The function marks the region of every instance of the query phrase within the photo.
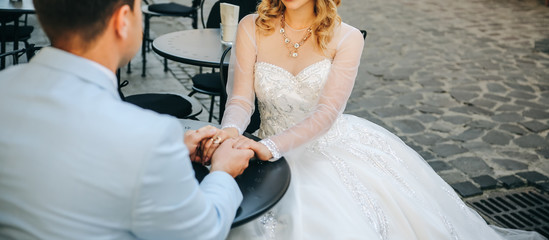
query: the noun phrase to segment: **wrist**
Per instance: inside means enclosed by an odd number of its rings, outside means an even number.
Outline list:
[[[271,158],[267,161],[275,161],[282,157],[282,156],[278,148],[274,142],[272,140],[268,139],[264,139],[258,142],[262,144],[269,150],[270,154],[271,152]]]
[[[229,136],[231,138],[233,138],[239,136],[240,134],[238,129],[234,127],[226,127],[221,129],[226,132]]]

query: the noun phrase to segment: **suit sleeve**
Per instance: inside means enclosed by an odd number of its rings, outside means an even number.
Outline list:
[[[224,172],[213,172],[206,176],[200,185],[195,178],[191,163],[188,156],[188,151],[183,143],[183,135],[182,130],[178,123],[171,120],[165,130],[163,136],[144,163],[142,173],[138,180],[134,201],[132,217],[132,231],[139,239],[222,239],[226,238],[237,209],[241,202],[243,197],[234,179],[228,174]]]

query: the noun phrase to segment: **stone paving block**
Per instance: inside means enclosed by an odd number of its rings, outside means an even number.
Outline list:
[[[543,110],[533,109],[532,110],[528,110],[523,113],[524,116],[536,119],[549,119],[549,113],[547,110]]]
[[[446,115],[448,116],[443,116],[442,119],[443,120],[447,122],[449,122],[453,124],[460,125],[470,122],[473,119],[471,118],[466,116],[452,115]]]
[[[492,160],[492,161],[500,167],[505,170],[515,171],[520,170],[524,170],[528,169],[528,165],[522,162],[516,160],[508,159],[497,158]]]
[[[528,148],[534,148],[547,147],[549,144],[547,141],[538,135],[535,135],[531,134],[529,135],[521,136],[521,137],[514,139],[514,141],[518,146]]]
[[[487,87],[490,92],[499,92],[497,93],[506,92],[507,90],[507,88],[501,84],[499,83],[489,83],[488,82]]]
[[[467,141],[470,140],[475,139],[483,135],[484,135],[485,132],[486,131],[480,128],[468,128],[468,129],[456,136],[451,136],[452,139],[463,141]]]
[[[373,110],[374,113],[379,116],[383,118],[391,117],[400,116],[410,115],[414,113],[414,111],[410,109],[400,106],[396,106],[398,107],[391,107],[381,108]]]
[[[491,167],[486,164],[483,159],[482,159],[478,157],[461,157],[451,161],[449,162],[456,168],[460,170],[470,176],[477,176],[489,174],[493,174]]]
[[[520,187],[525,186],[525,182],[518,177],[514,175],[507,175],[509,176],[504,176],[497,179],[503,184],[504,188],[511,189]]]
[[[432,149],[435,153],[436,154],[444,158],[466,152],[466,150],[454,144],[438,144],[440,145],[435,145]]]
[[[483,176],[473,177],[472,179],[480,188],[482,190],[493,189],[497,187],[498,183],[498,181],[492,177],[488,175],[481,175]]]
[[[434,155],[431,152],[427,151],[418,151],[418,154],[425,160],[429,160],[434,159]]]
[[[483,193],[481,189],[480,189],[470,182],[466,181],[468,182],[462,182],[451,184],[450,184],[455,191],[460,195],[465,198],[475,196],[480,195]]]
[[[467,126],[477,128],[487,129],[491,129],[495,127],[497,125],[491,121],[480,120],[476,120],[467,124]]]
[[[487,93],[483,94],[484,97],[489,99],[501,102],[509,102],[511,100],[510,98],[498,95],[489,93]]]
[[[431,167],[432,168],[437,172],[443,171],[445,170],[449,170],[453,168],[445,162],[438,160],[435,161],[428,161],[428,163]]]
[[[522,99],[528,100],[537,98],[536,97],[536,96],[525,92],[519,91],[513,91],[506,95],[509,97],[517,98]]]
[[[415,109],[423,113],[429,113],[440,114],[444,113],[443,111],[438,108],[430,106],[420,106]]]
[[[506,131],[510,133],[516,134],[523,135],[527,133],[527,131],[517,125],[511,124],[503,124],[499,126],[499,129]]]
[[[549,129],[549,125],[538,121],[533,120],[535,121],[521,122],[520,124],[527,128],[529,130],[536,133],[539,133],[548,129]]]
[[[476,99],[471,102],[474,106],[476,106],[484,108],[491,109],[497,104],[496,102],[485,99]]]
[[[494,130],[489,132],[486,135],[482,137],[483,138],[481,139],[490,144],[499,145],[507,145],[513,137],[511,135],[498,131]]]
[[[525,106],[538,109],[545,110],[547,109],[547,105],[540,104],[529,101],[521,100],[516,100],[515,103],[519,105]]]
[[[536,187],[541,190],[547,193],[549,193],[549,182],[543,182],[545,183],[536,184]]]
[[[549,177],[546,176],[538,172],[534,171],[530,171],[526,172],[520,172],[515,174],[517,175],[525,179],[526,179],[527,183],[533,185],[537,183],[547,182],[549,181]]]
[[[451,91],[450,94],[453,98],[461,102],[471,102],[471,100],[478,97],[479,95],[478,93],[466,91]]]
[[[432,133],[421,133],[410,137],[413,139],[413,140],[420,144],[428,146],[431,146],[437,143],[441,142],[441,141],[443,138],[439,135]]]
[[[398,120],[392,121],[393,125],[397,128],[404,133],[417,133],[422,131],[426,128],[418,121],[410,119],[404,119],[402,120]]]
[[[536,152],[545,158],[549,158],[549,147],[547,148],[541,149],[537,149]]]
[[[493,113],[491,111],[485,110],[481,108],[474,106],[468,105],[463,106],[455,107],[448,109],[453,112],[466,114],[471,115],[475,115],[477,114],[489,116],[493,115]]]
[[[504,112],[509,111],[514,112],[525,109],[524,108],[524,107],[513,105],[508,104],[504,104],[495,109],[495,111],[499,111]]]
[[[523,119],[522,116],[515,112],[509,113],[505,112],[507,113],[500,113],[496,114],[491,117],[492,119],[493,120],[497,122],[518,122],[522,120]]]
[[[457,170],[450,170],[448,171],[438,172],[437,174],[449,184],[451,184],[465,181],[467,178],[468,177],[461,172]]]
[[[416,119],[421,122],[425,124],[433,122],[439,119],[438,118],[432,115],[426,114],[420,114],[422,115],[418,115],[412,116]]]

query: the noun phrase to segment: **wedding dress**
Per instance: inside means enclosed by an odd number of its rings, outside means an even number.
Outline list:
[[[272,35],[264,36],[256,34],[254,21],[257,16],[251,15],[241,20],[231,62],[231,70],[235,80],[230,79],[228,89],[230,94],[222,127],[235,127],[241,131],[246,127],[254,107],[254,94],[258,97],[261,125],[258,136],[274,146],[273,150],[281,153],[289,163],[292,174],[291,184],[286,194],[276,206],[263,216],[231,231],[228,239],[380,239],[384,240],[401,239],[544,239],[540,235],[530,232],[491,227],[474,211],[465,205],[448,184],[443,181],[419,155],[390,132],[364,119],[342,113],[354,83],[362,50],[363,40],[359,31],[343,23],[334,29],[334,37],[328,46],[330,58],[316,52],[311,43],[303,45],[295,59],[291,58],[277,27]],[[289,38],[298,39],[303,36],[304,31],[291,29],[288,25],[285,30]]]

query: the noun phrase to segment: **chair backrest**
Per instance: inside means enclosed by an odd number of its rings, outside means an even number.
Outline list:
[[[225,107],[226,102],[228,97],[227,94],[226,90],[227,78],[228,66],[224,65],[225,59],[226,57],[231,50],[233,48],[230,46],[226,49],[225,49],[221,57],[219,65],[219,70],[220,68],[219,74],[220,76],[221,86],[224,86],[220,96],[220,117],[219,121],[221,122],[221,118],[222,118]]]
[[[365,30],[360,30],[360,32],[362,33],[364,40],[367,36],[367,31]]]
[[[3,59],[4,59],[11,56],[12,58],[11,62],[13,66],[14,65],[17,65],[19,62],[19,57],[27,53],[27,50],[24,48],[16,50],[8,52],[7,52],[0,54],[0,58]],[[0,66],[0,70],[2,70],[6,67],[1,65]]]

